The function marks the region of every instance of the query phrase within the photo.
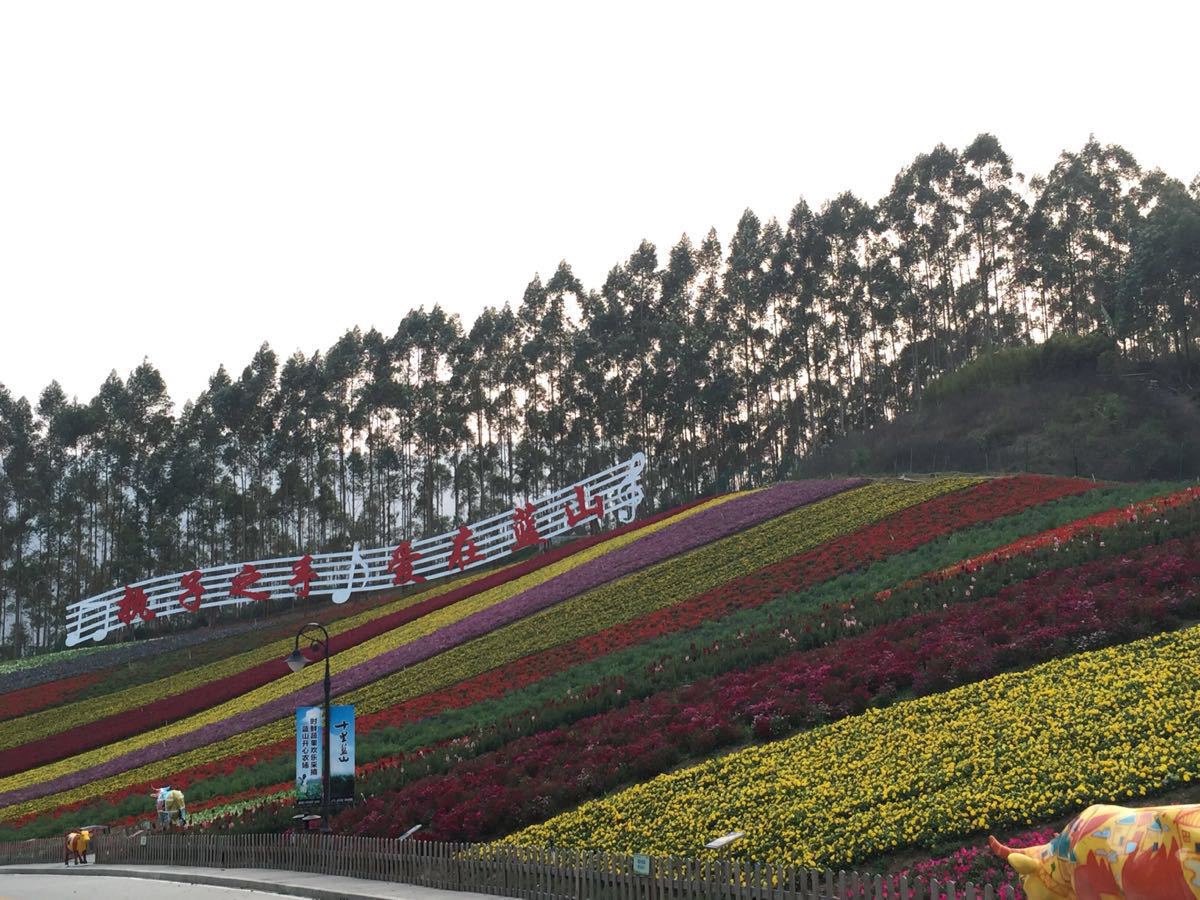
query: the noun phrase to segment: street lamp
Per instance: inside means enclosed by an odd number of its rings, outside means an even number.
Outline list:
[[[330,776],[330,727],[331,723],[330,700],[331,690],[329,652],[329,636],[327,631],[320,623],[310,622],[301,627],[296,635],[294,649],[286,659],[287,664],[293,673],[301,671],[310,661],[299,651],[300,639],[313,629],[318,629],[323,637],[319,638],[312,634],[307,634],[312,651],[323,649],[325,665],[324,680],[323,733],[322,802],[322,833],[330,833],[330,803],[331,799]]]

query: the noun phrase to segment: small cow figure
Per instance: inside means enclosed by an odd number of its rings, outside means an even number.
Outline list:
[[[1107,805],[1091,805],[1080,813],[1048,844],[1011,850],[992,837],[988,840],[993,851],[1011,865],[1022,877],[1023,888],[1029,900],[1120,900],[1200,900],[1200,804],[1129,808]]]
[[[65,841],[65,847],[64,864],[69,866],[73,855],[77,865],[87,863],[87,854],[91,838],[90,831],[84,830],[77,832],[72,832],[67,835]]]

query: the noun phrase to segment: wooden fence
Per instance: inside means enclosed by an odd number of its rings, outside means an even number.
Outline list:
[[[932,882],[927,884],[855,873],[800,869],[731,859],[701,860],[674,857],[650,858],[646,875],[635,872],[635,857],[573,850],[539,849],[300,833],[291,835],[146,834],[135,835],[99,834],[93,840],[94,863],[235,868],[268,868],[399,882],[437,888],[468,891],[532,900],[906,900],[996,900],[1013,900],[1011,889]],[[62,862],[64,850],[61,837],[0,845],[0,865]]]

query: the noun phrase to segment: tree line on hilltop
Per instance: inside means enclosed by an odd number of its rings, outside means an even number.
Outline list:
[[[265,344],[238,376],[218,368],[205,391],[175,412],[162,376],[148,361],[123,379],[113,372],[89,402],[73,400],[54,382],[32,403],[0,388],[0,641],[12,652],[56,642],[64,604],[148,575],[225,562],[363,545],[384,546],[500,511],[641,450],[648,456],[645,510],[785,476],[807,452],[919,404],[931,380],[992,349],[1039,342],[1056,333],[1109,335],[1129,357],[1175,357],[1184,372],[1194,372],[1200,316],[1200,176],[1187,186],[1157,170],[1145,172],[1126,149],[1089,140],[1079,152],[1064,152],[1049,174],[1025,180],[993,135],[981,134],[960,152],[940,144],[899,172],[889,193],[873,205],[847,191],[814,210],[801,199],[784,222],[745,212],[725,244],[713,230],[697,243],[684,236],[664,253],[645,240],[597,286],[584,286],[564,261],[546,281],[535,275],[516,306],[486,307],[469,326],[436,306],[407,312],[393,334],[352,329],[325,352],[281,359]]]

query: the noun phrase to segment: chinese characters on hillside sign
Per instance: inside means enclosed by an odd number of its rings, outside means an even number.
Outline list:
[[[322,801],[324,756],[322,751],[323,709],[319,706],[296,708],[296,800],[298,805],[319,805]],[[348,803],[354,801],[355,765],[354,707],[350,705],[330,706],[332,726],[329,736],[330,774],[330,803]]]
[[[631,522],[644,495],[640,482],[646,459],[639,451],[628,460],[584,480],[478,522],[460,525],[451,532],[433,537],[401,542],[395,546],[364,550],[357,544],[349,551],[234,563],[147,579],[68,605],[66,617],[68,647],[89,639],[101,641],[111,629],[158,617],[197,612],[204,608],[260,602],[273,598],[329,596],[335,604],[345,603],[355,592],[412,584],[455,575],[555,537],[579,525],[613,516],[620,522]]]

